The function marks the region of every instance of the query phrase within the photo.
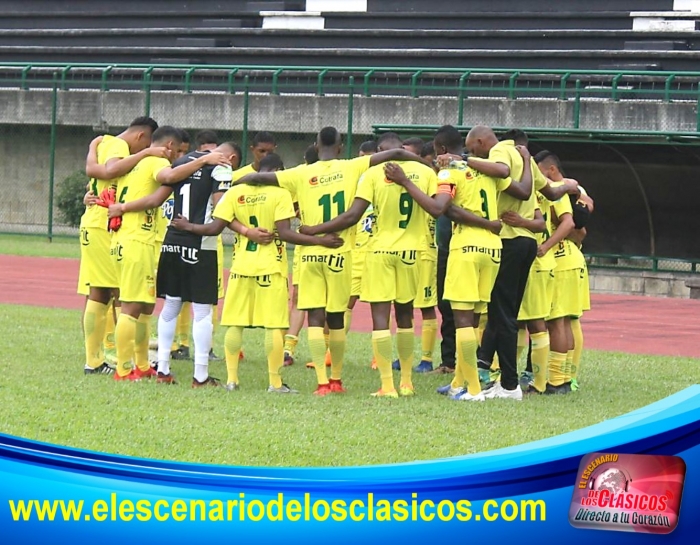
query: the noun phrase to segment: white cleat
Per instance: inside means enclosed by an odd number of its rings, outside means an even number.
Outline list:
[[[487,399],[509,399],[517,401],[522,401],[523,395],[522,390],[519,385],[513,390],[507,390],[503,388],[500,382],[496,382],[495,385],[484,393],[484,397]]]
[[[451,396],[451,399],[457,401],[478,401],[482,402],[486,399],[483,392],[479,392],[478,394],[474,395],[469,394],[468,389],[464,389],[456,395]]]

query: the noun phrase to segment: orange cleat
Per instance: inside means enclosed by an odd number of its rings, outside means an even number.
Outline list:
[[[315,395],[321,397],[331,394],[333,391],[331,388],[330,384],[319,384],[317,388],[313,393]]]
[[[342,380],[338,379],[329,379],[329,383],[330,389],[332,393],[346,393],[346,390],[344,388],[342,384]]]
[[[138,367],[132,371],[138,379],[145,379],[159,376],[154,368],[150,367],[145,371],[141,371]]]

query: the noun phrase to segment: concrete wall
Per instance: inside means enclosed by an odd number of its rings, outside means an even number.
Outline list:
[[[639,295],[659,297],[689,298],[690,290],[685,283],[691,278],[696,278],[698,275],[691,275],[675,273],[658,273],[633,271],[620,271],[590,268],[590,287],[592,293],[627,295]]]

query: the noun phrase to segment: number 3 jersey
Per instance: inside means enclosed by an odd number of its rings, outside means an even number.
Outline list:
[[[180,214],[193,224],[203,224],[211,222],[213,209],[213,195],[218,192],[225,192],[231,187],[232,169],[228,167],[207,165],[193,173],[190,177],[172,186],[173,190],[173,202],[172,217],[177,218]],[[217,251],[217,236],[200,236],[168,227],[164,241],[165,245],[177,245],[191,248]],[[174,168],[181,165],[186,164],[204,155],[209,152],[194,151],[177,160],[173,165]]]
[[[266,245],[255,243],[243,235],[237,234],[231,272],[243,276],[260,276],[281,273],[286,277],[287,272],[285,244],[278,237],[275,222],[290,219],[295,216],[292,200],[288,191],[276,186],[259,186],[242,184],[235,186],[225,194],[214,210],[214,217],[229,223],[236,219],[248,228],[263,228],[275,235],[274,242]]]

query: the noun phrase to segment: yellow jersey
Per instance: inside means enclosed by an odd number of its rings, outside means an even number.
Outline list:
[[[276,172],[279,185],[290,192],[298,202],[302,225],[318,225],[331,220],[346,211],[356,194],[359,179],[370,167],[370,155],[348,160],[337,159],[317,162],[310,165],[301,165],[291,169]],[[331,249],[318,246],[303,246],[300,251],[300,255],[325,255],[344,252],[352,250],[355,244],[355,225],[338,233],[345,243],[338,249]]]
[[[383,165],[377,165],[366,171],[360,179],[356,196],[372,204],[376,218],[371,251],[399,251],[424,249],[427,236],[426,230],[427,224],[426,216],[427,212],[417,205],[405,189],[386,178]],[[432,169],[418,162],[397,162],[403,169],[407,178],[429,197],[437,193],[437,177]]]
[[[274,233],[275,237],[274,242],[266,245],[260,245],[239,234],[236,237],[231,272],[244,276],[261,276],[283,272],[286,278],[286,247],[284,242],[280,240],[275,224],[277,221],[294,218],[295,214],[291,197],[288,192],[278,187],[270,186],[237,185],[225,193],[214,210],[213,217],[230,223],[234,218],[248,228],[259,227]]]
[[[113,158],[121,159],[130,156],[130,151],[128,145],[125,141],[117,137],[106,135],[97,147],[97,160],[98,164],[103,165]],[[86,208],[81,220],[80,227],[98,228],[108,230],[108,213],[106,208],[94,205]],[[104,189],[117,187],[118,179],[110,180],[103,180],[92,178],[90,181],[90,190],[98,197]]]
[[[252,163],[233,171],[232,183],[246,175],[257,172],[254,168]]]
[[[158,173],[163,169],[172,166],[166,158],[146,157],[135,166],[133,170],[119,180],[117,189],[118,201],[125,203],[135,201],[151,194],[157,190],[161,185],[157,180]],[[118,232],[120,242],[127,239],[154,244],[156,239],[157,216],[162,214],[162,209],[159,207],[137,212],[128,212],[123,215],[121,228]]]
[[[356,227],[355,245],[353,251],[363,252],[371,249],[371,244],[374,231],[376,218],[372,204],[370,204],[365,211]]]
[[[581,268],[585,266],[585,260],[582,253],[575,243],[567,239],[565,239],[552,249],[556,264],[556,270],[562,271]],[[573,211],[570,199],[566,196],[552,203],[551,208],[558,218],[565,214],[573,215]],[[551,185],[555,187],[562,185],[562,182],[556,182]],[[553,227],[554,233],[557,227]]]
[[[454,205],[489,220],[497,220],[497,204],[499,187],[505,185],[508,180],[494,178],[481,173],[471,168],[465,170],[457,169],[449,169],[441,170],[438,175],[439,192],[449,192],[452,196]],[[502,249],[501,237],[486,229],[470,225],[458,224],[453,224],[453,233],[450,243],[450,250],[460,249],[466,246],[477,246],[492,249]]]
[[[541,193],[537,192],[537,207],[542,213],[545,223],[545,231],[542,233],[536,233],[536,238],[538,246],[543,244],[546,240],[550,238],[552,231],[551,210],[550,210],[552,203],[545,197]],[[553,248],[551,249],[542,257],[536,257],[532,267],[539,271],[553,270],[556,265]]]

